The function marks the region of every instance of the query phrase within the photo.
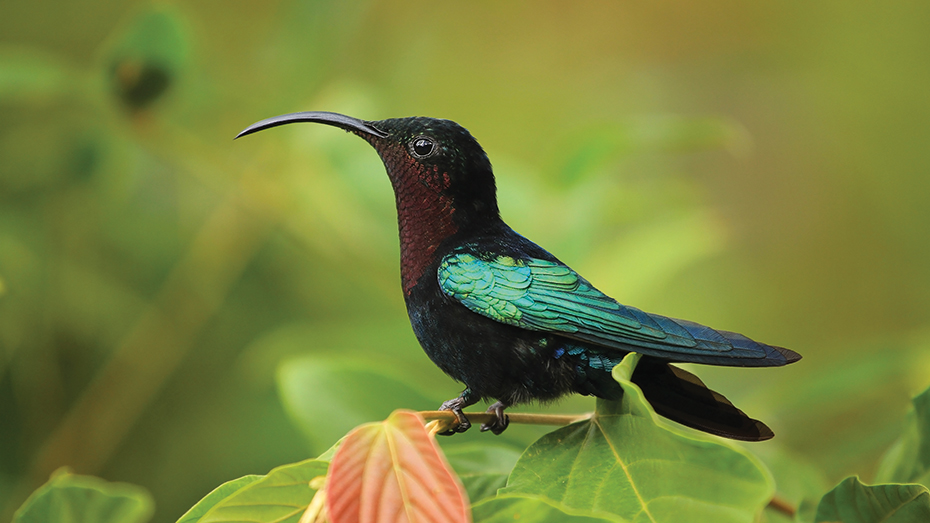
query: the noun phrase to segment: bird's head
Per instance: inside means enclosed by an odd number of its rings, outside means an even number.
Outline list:
[[[431,205],[436,202],[446,201],[459,227],[499,218],[494,177],[488,157],[478,143],[465,128],[450,120],[421,117],[396,118],[377,121],[366,121],[331,112],[302,112],[284,115],[257,122],[240,133],[238,137],[276,126],[298,122],[312,122],[335,126],[362,137],[377,150],[385,166],[395,191],[399,209],[401,205]]]

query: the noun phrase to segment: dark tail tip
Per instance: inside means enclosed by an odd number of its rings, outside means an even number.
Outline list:
[[[799,354],[789,349],[778,347],[772,347],[781,354],[786,359],[785,364],[790,364],[799,361],[803,357]]]
[[[689,427],[709,433],[732,439],[746,441],[764,441],[774,437],[773,431],[761,421],[751,418],[735,406],[721,394],[711,390],[695,375],[655,358],[644,357],[640,361],[632,377],[632,381],[637,384],[658,414]]]

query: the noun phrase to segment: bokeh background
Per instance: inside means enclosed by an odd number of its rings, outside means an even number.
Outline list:
[[[390,185],[374,152],[359,139],[325,126],[288,126],[233,142],[234,134],[260,118],[301,110],[332,110],[367,119],[424,115],[456,119],[480,139],[496,168],[503,216],[514,228],[543,245],[622,303],[739,332],[799,351],[805,359],[789,368],[760,370],[700,368],[695,372],[777,433],[775,440],[749,447],[789,471],[832,482],[854,472],[869,480],[882,454],[899,434],[910,396],[930,384],[930,190],[930,4],[923,2],[864,3],[787,1],[615,2],[182,1],[159,3],[102,0],[94,1],[0,3],[0,520],[58,467],[146,486],[155,495],[157,522],[170,522],[221,482],[318,454],[354,425],[401,407],[429,410],[461,390],[426,359],[409,329],[399,287],[397,233]],[[519,451],[545,429],[514,427],[495,441]],[[593,407],[592,399],[572,397],[547,410],[579,413]],[[444,445],[486,445],[490,434],[467,434]]]

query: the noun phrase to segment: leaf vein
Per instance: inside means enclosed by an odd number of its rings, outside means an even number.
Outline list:
[[[591,421],[597,426],[608,445],[616,460],[620,466],[627,478],[635,495],[642,506],[642,510],[653,523],[657,523],[655,518],[648,509],[648,505],[643,498],[636,485],[626,465],[622,460],[618,451],[608,436],[607,432],[600,423],[597,416],[593,416]]]

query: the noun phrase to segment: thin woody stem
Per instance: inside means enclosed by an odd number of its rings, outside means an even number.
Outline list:
[[[511,423],[562,426],[590,418],[592,413],[568,415],[534,414],[526,413],[507,413]],[[454,414],[450,411],[420,411],[419,414],[426,420],[436,420],[450,422],[456,421]],[[496,415],[483,412],[475,413],[465,413],[469,420],[479,423],[487,423],[496,419]]]
[[[796,510],[788,501],[780,497],[776,494],[770,501],[767,507],[790,517],[795,517]]]

